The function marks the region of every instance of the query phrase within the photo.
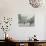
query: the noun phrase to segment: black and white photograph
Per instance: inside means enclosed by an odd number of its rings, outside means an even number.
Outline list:
[[[27,15],[22,14],[18,14],[18,25],[21,26],[26,27],[30,27],[36,25],[34,24],[35,22],[35,16],[34,15],[30,15],[30,17],[27,13]]]

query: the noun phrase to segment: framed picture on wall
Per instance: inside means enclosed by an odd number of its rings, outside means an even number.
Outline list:
[[[35,15],[31,15],[25,14],[18,14],[18,25],[24,27],[31,27],[35,25]]]

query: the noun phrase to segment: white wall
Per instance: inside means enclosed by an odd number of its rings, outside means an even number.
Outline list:
[[[41,14],[36,14],[35,19],[35,26],[33,27],[19,27],[17,21],[16,22],[17,16],[16,19],[14,18],[12,27],[11,31],[12,29],[12,32],[10,31],[12,35],[16,37],[16,38],[20,40],[25,40],[23,39],[27,40],[30,36],[31,37],[35,34],[36,34],[38,39],[41,40],[45,39],[44,38],[44,16]],[[37,17],[37,15],[38,15],[38,16]]]
[[[45,22],[44,27],[45,25],[44,32],[44,38],[46,41],[46,12],[45,15],[45,20],[44,18]]]
[[[46,9],[41,7],[42,8],[34,8],[30,6],[28,0],[0,0],[0,16],[3,16],[1,17],[5,16],[8,17],[6,16],[13,17],[13,20],[11,28],[9,32],[10,34],[18,40],[18,39],[21,40],[26,40],[30,37],[31,37],[35,34],[36,34],[38,39],[40,40],[44,40],[45,39],[44,36],[44,23],[45,25],[44,21],[45,23],[44,19],[44,15],[46,14],[44,14],[46,10]],[[33,27],[19,27],[17,21],[18,23],[17,19],[17,15],[18,13],[25,14],[35,14],[35,26]],[[0,39],[2,39],[2,36],[0,36]],[[1,35],[1,31],[0,33]]]

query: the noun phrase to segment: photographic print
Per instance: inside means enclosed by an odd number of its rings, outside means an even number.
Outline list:
[[[35,25],[34,22],[35,24],[34,20],[35,22],[35,17],[36,16],[32,15],[28,16],[30,15],[18,14],[18,25],[21,26],[26,27],[30,27]]]

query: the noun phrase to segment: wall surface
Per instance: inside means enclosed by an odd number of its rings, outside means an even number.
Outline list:
[[[30,38],[28,37],[32,37],[35,33],[37,35],[37,39],[42,40],[46,39],[45,38],[44,33],[46,34],[44,31],[45,27],[44,29],[45,25],[45,17],[46,13],[44,12],[46,12],[46,8],[42,7],[38,8],[35,8],[31,7],[28,0],[0,0],[0,21],[2,16],[3,19],[4,16],[9,17],[13,17],[12,24],[10,31],[7,32],[9,33],[15,38],[18,40],[26,40]],[[35,16],[35,26],[33,27],[19,27],[18,24],[18,18],[17,14],[20,14],[18,13],[25,14],[34,14]],[[4,35],[3,31],[0,31],[0,36],[1,34],[0,39],[4,39],[4,37],[2,37],[2,32]],[[0,30],[1,30],[1,29],[0,28]]]

